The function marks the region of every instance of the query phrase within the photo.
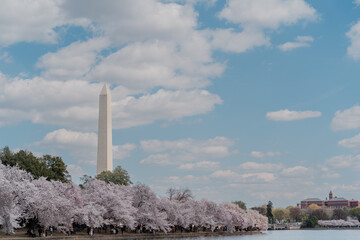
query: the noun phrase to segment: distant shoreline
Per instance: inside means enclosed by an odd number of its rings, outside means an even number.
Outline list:
[[[360,228],[358,227],[331,227],[327,228],[323,227],[319,227],[315,228],[302,228],[298,230],[360,230]]]

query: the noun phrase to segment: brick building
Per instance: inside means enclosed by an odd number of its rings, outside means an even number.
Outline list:
[[[320,207],[337,208],[345,208],[343,207],[351,208],[355,208],[360,206],[358,200],[348,200],[342,197],[333,197],[333,194],[330,190],[329,197],[324,200],[322,200],[318,198],[309,198],[301,201],[298,205],[301,209],[304,209],[308,207],[313,204],[314,204]]]
[[[325,202],[322,200],[318,198],[308,198],[306,199],[301,201],[300,206],[302,209],[305,208],[306,208],[313,204],[318,205],[320,207],[325,207]]]

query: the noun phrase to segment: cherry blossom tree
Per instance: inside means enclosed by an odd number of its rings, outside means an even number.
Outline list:
[[[234,229],[234,222],[232,221],[232,217],[231,215],[223,205],[218,205],[217,208],[217,210],[215,214],[215,218],[218,225],[225,226],[227,227],[227,231],[232,233]]]
[[[320,226],[325,227],[359,227],[360,225],[360,223],[357,218],[356,220],[355,218],[347,217],[347,219],[346,221],[342,219],[336,220],[319,220],[318,223]]]
[[[129,187],[117,185],[112,183],[108,183],[95,179],[86,183],[83,192],[84,204],[83,215],[83,223],[93,227],[98,227],[104,224],[111,224],[115,225],[121,223],[134,230],[136,224],[135,219],[136,208],[132,206],[132,196]]]
[[[237,205],[237,204],[227,202],[222,204],[222,207],[226,209],[230,216],[233,225],[240,228],[241,229],[245,228],[246,216],[246,212]]]
[[[27,189],[31,188],[31,182],[32,178],[31,175],[22,170],[17,167],[10,167],[4,166],[0,161],[0,223],[2,226],[5,233],[8,234],[13,233],[14,227],[18,227],[17,219],[23,217],[24,209],[21,207],[24,205],[18,204],[21,202],[23,194]]]
[[[63,226],[67,226],[72,223],[73,217],[76,210],[76,206],[66,194],[65,195],[66,190],[69,186],[69,184],[56,181],[49,181],[42,177],[32,182],[35,188],[29,190],[25,193],[27,202],[25,203],[26,209],[26,218],[33,218],[37,219],[40,225],[46,228],[52,226],[56,227]]]
[[[138,225],[143,225],[146,229],[150,230],[159,230],[165,232],[170,231],[170,225],[167,219],[167,214],[165,210],[161,209],[160,205],[161,201],[157,197],[154,192],[151,191],[149,186],[142,184],[137,184],[132,187],[133,197],[133,205],[137,210],[135,215]]]
[[[160,199],[160,203],[159,205],[160,211],[166,212],[167,216],[167,220],[170,225],[185,228],[189,227],[193,222],[194,216],[192,201],[186,200],[181,200],[181,201],[174,199],[170,200],[167,198],[162,198]]]
[[[257,211],[249,209],[249,210],[246,211],[247,215],[248,222],[252,224],[249,225],[249,227],[253,228],[257,228],[264,231],[267,230],[268,226],[268,218],[262,215]]]
[[[195,225],[194,222],[195,215],[194,208],[194,204],[192,203],[196,202],[192,199],[189,199],[189,200],[181,202],[177,202],[178,206],[178,210],[177,225],[182,227],[185,228],[191,225]]]

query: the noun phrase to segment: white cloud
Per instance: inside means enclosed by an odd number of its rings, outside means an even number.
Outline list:
[[[263,173],[250,173],[242,175],[242,179],[243,178],[247,181],[255,182],[259,181],[270,182],[274,181],[276,178],[275,174],[271,173],[261,172]]]
[[[158,120],[177,120],[183,117],[207,113],[223,101],[220,97],[200,88],[211,85],[210,79],[221,75],[225,68],[225,64],[214,61],[212,57],[212,49],[208,40],[198,28],[197,15],[192,5],[156,1],[154,0],[144,1],[132,0],[119,2],[109,1],[55,1],[49,2],[36,1],[28,6],[15,0],[10,3],[3,3],[0,18],[4,17],[3,26],[0,22],[0,31],[3,27],[0,43],[10,44],[21,41],[35,41],[55,43],[57,37],[54,28],[65,24],[82,26],[96,37],[83,42],[74,42],[58,51],[46,54],[39,58],[36,66],[42,70],[41,77],[6,79],[0,90],[0,125],[11,124],[23,121],[32,121],[33,123],[48,124],[79,130],[92,131],[96,129],[98,94],[101,88],[99,81],[106,81],[112,84],[113,104],[113,128],[126,128],[153,123]],[[17,22],[13,27],[6,21]],[[84,5],[91,6],[84,11]],[[26,29],[17,29],[22,25]],[[100,52],[106,48],[109,52]],[[11,37],[15,39],[1,39]]]
[[[258,158],[262,158],[266,156],[265,155],[263,152],[256,151],[252,151],[251,154],[251,156]]]
[[[263,28],[274,27],[256,23],[261,17],[262,5],[247,3],[258,15],[238,21],[233,19],[235,12],[245,12],[244,8],[230,1],[218,16],[246,26],[241,33],[234,29],[199,30],[198,14],[191,4],[179,4],[175,2],[128,0],[119,2],[109,1],[71,1],[66,0],[49,2],[36,1],[30,5],[15,1],[3,5],[0,11],[0,19],[5,18],[0,27],[3,33],[0,38],[0,43],[7,44],[24,41],[37,41],[55,44],[57,37],[55,27],[79,25],[96,37],[83,42],[75,42],[55,52],[43,55],[35,65],[42,70],[39,77],[28,79],[21,77],[4,80],[0,93],[0,125],[12,124],[23,121],[29,121],[40,124],[49,124],[78,130],[95,131],[97,124],[97,98],[101,85],[98,80],[112,83],[113,107],[113,125],[115,129],[131,127],[150,124],[158,120],[171,121],[212,111],[215,106],[222,103],[220,96],[201,89],[210,85],[212,78],[221,76],[226,64],[215,61],[212,57],[214,48],[228,51],[243,52],[255,46],[269,45],[269,40],[261,29],[254,27],[252,23]],[[290,18],[283,15],[279,18],[274,13],[270,18],[276,18],[277,25],[290,25],[302,19],[311,20],[316,14],[313,8],[300,1],[290,4],[280,1],[274,1],[271,9],[279,9],[292,14],[287,14]],[[298,7],[298,13],[292,10],[294,6]],[[109,49],[108,53],[100,52],[104,49]],[[92,6],[85,10],[83,5]],[[17,23],[9,26],[9,22]]]
[[[301,176],[308,175],[312,172],[311,169],[307,168],[303,166],[294,166],[296,167],[287,168],[281,171],[282,175],[289,177],[297,177]]]
[[[343,111],[337,110],[334,117],[332,120],[331,125],[332,130],[336,131],[343,130],[355,129],[360,128],[360,106],[356,105],[352,107]]]
[[[227,138],[219,136],[214,138],[206,140],[195,140],[190,138],[177,140],[178,141],[171,141],[149,140],[141,141],[141,146],[145,152],[161,152],[169,150],[184,150],[199,154],[205,154],[206,156],[211,155],[215,156],[222,157],[229,155],[228,147],[232,146],[235,143]]]
[[[263,152],[257,151],[253,151],[249,154],[253,157],[257,158],[272,157],[276,156],[280,156],[283,154],[280,152]]]
[[[53,131],[47,134],[42,141],[37,143],[37,145],[45,144],[50,145],[55,145],[59,148],[63,148],[61,149],[68,148],[69,146],[80,147],[96,147],[97,145],[97,134],[95,133],[89,133],[81,132],[69,131],[65,129],[61,129]]]
[[[275,174],[271,173],[264,172],[252,173],[240,174],[234,171],[230,170],[219,170],[214,172],[209,176],[212,178],[222,180],[226,180],[234,183],[237,182],[241,182],[248,183],[253,182],[251,183],[262,182],[270,182],[276,179],[276,178]]]
[[[97,129],[98,108],[98,96],[103,84],[81,81],[47,81],[43,78],[23,79],[19,78],[11,79],[0,74],[0,80],[2,87],[0,90],[0,125],[11,124],[27,120],[31,121],[34,123],[49,124],[79,130],[93,130]],[[152,94],[140,95],[138,98],[128,95],[134,93],[122,87],[112,88],[113,110],[113,125],[114,129],[133,127],[152,123],[157,120],[176,120],[184,117],[207,113],[213,109],[215,105],[223,103],[220,97],[205,90],[173,91],[159,90]]]
[[[285,167],[281,164],[262,163],[251,162],[247,162],[240,165],[239,166],[240,169],[243,170],[263,171],[276,171],[281,169]]]
[[[165,166],[167,165],[182,164],[180,163],[185,162],[194,161],[195,160],[193,156],[189,155],[176,156],[176,157],[169,154],[152,154],[148,156],[140,161],[141,164],[153,164]]]
[[[221,104],[222,102],[221,98],[217,95],[212,94],[205,90],[177,91],[172,91],[160,90],[153,94],[144,95],[138,98],[130,96],[118,102],[113,102],[113,128],[128,128],[130,127],[144,125],[152,123],[157,120],[176,120],[184,117],[207,113],[211,111],[216,104]]]
[[[312,42],[314,41],[313,37],[309,36],[298,36],[294,42],[287,42],[278,46],[279,49],[283,51],[289,51],[298,48],[305,47],[309,47]]]
[[[170,183],[174,188],[173,184],[184,187],[182,186],[189,184],[193,185],[195,183],[193,182],[200,183],[204,183],[208,182],[209,178],[206,176],[200,176],[188,175],[181,177],[177,176],[173,176],[167,177],[164,179],[159,180],[159,182],[161,182],[169,184]]]
[[[198,24],[197,19],[198,14],[190,4],[180,4],[150,0],[145,2],[138,0],[127,0],[119,2],[109,1],[80,1],[65,1],[62,8],[69,18],[84,18],[94,23],[92,27],[103,33],[104,37],[109,38],[113,46],[123,46],[106,57],[96,66],[88,77],[89,81],[100,80],[115,84],[119,84],[128,88],[145,89],[150,90],[155,87],[161,87],[175,89],[201,88],[210,84],[209,78],[220,76],[224,70],[224,64],[213,62],[210,44],[197,28]],[[91,9],[84,10],[84,5],[92,5]]]
[[[360,134],[359,134],[355,136],[350,138],[344,139],[338,142],[338,146],[339,145],[346,148],[359,148],[360,146]]]
[[[266,117],[268,120],[277,121],[289,121],[300,120],[310,118],[320,117],[322,114],[321,112],[317,111],[290,111],[287,109],[283,109],[285,110],[274,111],[276,112],[270,112],[266,113]]]
[[[131,156],[132,151],[133,151],[138,147],[134,144],[126,143],[128,144],[121,145],[117,145],[113,146],[113,158],[116,159],[124,159]]]
[[[81,132],[73,131],[65,129],[61,129],[50,132],[40,141],[33,144],[42,147],[47,147],[56,151],[58,150],[62,151],[66,150],[67,151],[78,160],[79,163],[85,163],[91,165],[96,165],[97,143],[97,134],[90,132]],[[134,150],[136,149],[136,145],[128,143],[123,145],[113,145],[113,159],[123,159],[129,157]]]
[[[337,184],[333,186],[332,187],[333,190],[338,190],[347,191],[351,193],[352,195],[355,191],[356,192],[360,190],[360,187],[358,183],[353,185]]]
[[[72,164],[68,164],[70,165],[67,165],[67,169],[72,177],[73,182],[76,178],[84,177],[82,176],[86,174],[86,173],[80,166]]]
[[[105,48],[109,46],[108,40],[103,38],[95,38],[89,40],[85,42],[75,42],[65,47],[54,53],[48,53],[42,56],[38,61],[36,65],[38,68],[45,69],[41,74],[44,78],[50,80],[65,80],[81,78],[85,76],[85,74],[89,72],[92,65],[95,63],[98,53]]]
[[[276,29],[282,25],[292,25],[301,20],[313,21],[317,19],[316,10],[303,0],[259,0],[255,1],[251,0],[241,0],[243,1],[228,0],[225,8],[220,12],[219,17],[225,19],[234,23],[238,23],[245,27],[249,26],[257,28],[265,28]]]
[[[322,178],[331,179],[336,179],[341,177],[342,176],[338,173],[335,173],[330,172],[322,174]]]
[[[11,63],[13,60],[13,59],[9,54],[9,53],[5,51],[6,52],[2,52],[2,54],[0,51],[0,61],[3,61],[7,63]]]
[[[233,180],[237,180],[240,176],[239,174],[231,170],[220,170],[213,172],[210,176],[210,177],[215,178],[224,179]]]
[[[102,80],[110,83],[119,84],[128,88],[134,89],[151,89],[155,87],[162,87],[170,89],[181,89],[200,88],[210,85],[209,77],[216,77],[221,75],[224,70],[225,66],[222,64],[214,62],[211,58],[209,49],[204,49],[205,52],[196,56],[208,43],[202,37],[196,37],[190,40],[197,49],[192,51],[188,51],[174,42],[162,41],[156,40],[144,42],[138,42],[130,44],[106,57],[93,69],[89,76],[90,80],[102,79]]]
[[[282,26],[286,26],[296,24],[299,20],[313,21],[317,19],[316,10],[304,1],[302,0],[259,0],[255,1],[251,0],[243,0],[241,1],[229,0],[224,8],[218,15],[220,19],[226,19],[226,20],[239,25],[242,31],[237,31],[231,28],[225,29],[208,30],[203,32],[210,38],[211,46],[215,49],[219,49],[228,52],[233,52],[242,53],[255,47],[266,46],[270,46],[270,38],[266,34],[266,30],[269,29],[275,30]],[[300,37],[299,41],[306,41],[304,38]]]
[[[85,0],[71,1],[73,0],[66,0],[62,6],[65,13],[69,18],[84,18],[95,23],[93,27],[98,29],[111,38],[114,43],[121,44],[131,41],[140,41],[153,38],[155,39],[178,40],[182,40],[188,36],[197,26],[197,15],[192,6],[188,4],[184,5],[173,3],[164,3],[159,1],[151,0],[146,1],[138,0],[109,1]],[[92,6],[85,9],[84,6]]]
[[[346,34],[346,35],[350,40],[350,45],[347,49],[347,52],[348,56],[355,60],[358,60],[360,57],[360,21],[359,21],[354,25],[350,28],[350,29]]]
[[[321,176],[323,178],[330,179],[334,179],[339,178],[342,176],[338,173],[333,171],[336,170],[328,167],[329,166],[327,166],[323,164],[318,166],[323,173]]]
[[[233,29],[218,29],[214,30],[209,30],[204,32],[207,37],[208,35],[211,45],[215,49],[219,49],[226,52],[231,52],[242,53],[247,51],[255,47],[266,46],[270,46],[270,39],[265,36],[263,32],[256,30],[245,29],[245,30],[241,32],[237,32]]]
[[[47,43],[54,43],[56,40],[56,34],[53,28],[59,24],[60,24],[64,21],[59,16],[58,1],[34,1],[28,2],[13,0],[15,1],[3,1],[0,11],[0,45],[8,45],[22,41],[37,41]]]
[[[354,169],[359,170],[360,168],[360,155],[339,155],[327,159],[325,160],[325,164],[331,168],[336,169],[342,168],[349,169]]]
[[[200,166],[195,164],[204,164],[204,161],[209,158],[221,158],[226,157],[232,154],[230,149],[234,144],[234,142],[224,137],[215,137],[215,138],[204,140],[195,140],[190,138],[173,141],[147,140],[141,141],[141,147],[144,151],[148,153],[153,153],[141,161],[142,164],[150,164],[167,165],[176,164],[174,165],[182,164],[185,162],[192,162],[199,161],[203,163],[193,163],[196,165],[190,165],[193,167],[198,167]],[[189,168],[190,164],[185,167]]]
[[[0,10],[0,46],[6,46],[20,42],[34,42],[34,41],[42,43],[56,43],[58,39],[58,35],[54,28],[68,25],[87,26],[90,22],[85,19],[76,17],[72,18],[66,17],[60,7],[64,1],[60,0],[49,1],[39,0],[34,0],[30,2],[18,0],[13,0],[9,1],[3,1]]]
[[[0,124],[7,124],[20,121],[29,120],[35,123],[42,123],[61,126],[70,126],[73,128],[82,128],[81,126],[94,129],[96,128],[97,112],[97,97],[103,84],[92,84],[82,81],[68,81],[64,82],[54,81],[47,81],[42,78],[24,79],[18,78],[12,79],[4,77],[0,91]]]
[[[218,168],[219,168],[220,164],[219,162],[204,161],[200,161],[202,162],[192,163],[181,164],[179,167],[180,170],[203,170],[207,171],[210,170],[214,170]]]

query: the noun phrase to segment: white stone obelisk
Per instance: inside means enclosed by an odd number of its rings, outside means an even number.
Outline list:
[[[113,171],[112,144],[112,121],[111,100],[111,96],[110,91],[106,83],[101,91],[99,98],[99,111],[98,134],[98,141],[97,164],[97,175],[104,171]]]

